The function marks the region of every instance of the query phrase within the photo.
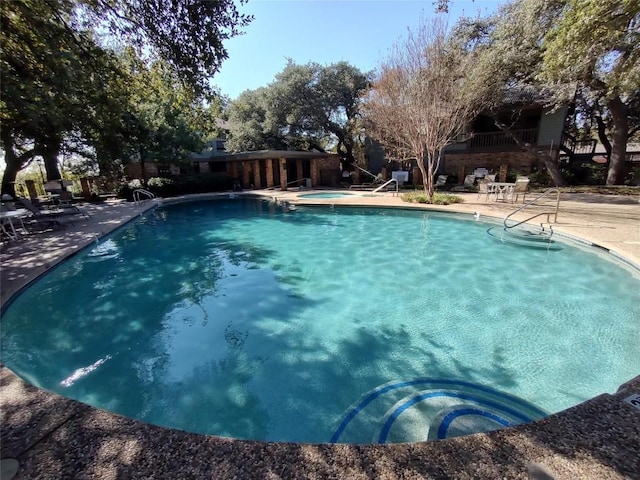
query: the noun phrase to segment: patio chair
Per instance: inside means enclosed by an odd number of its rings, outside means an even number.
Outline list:
[[[55,208],[47,209],[41,209],[28,199],[24,198],[18,198],[15,200],[31,212],[36,219],[49,219],[59,217],[65,215],[81,215],[88,219],[90,216],[86,211],[74,205],[68,204],[60,205]]]
[[[464,180],[463,187],[468,188],[474,187],[473,186],[475,182],[476,176],[472,174],[468,175],[466,175]]]
[[[440,189],[445,188],[448,177],[448,175],[439,175],[434,186],[435,190]]]
[[[484,193],[485,197],[486,202],[492,195],[496,194],[496,190],[494,186],[489,184],[492,183],[485,179],[480,179],[477,181],[478,189],[478,198],[480,198]]]
[[[524,203],[530,180],[528,177],[520,177],[516,179],[515,184],[511,191],[511,201],[517,203],[519,196],[522,194],[523,202]]]
[[[462,186],[458,186],[453,189],[455,191],[474,191],[474,185],[476,177],[472,174],[470,174],[465,176],[464,182]]]
[[[496,174],[486,174],[484,178],[489,182],[495,182],[496,180]]]

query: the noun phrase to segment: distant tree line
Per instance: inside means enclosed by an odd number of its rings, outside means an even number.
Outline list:
[[[397,44],[374,72],[362,72],[345,61],[325,66],[313,62],[302,65],[290,61],[268,86],[244,92],[230,103],[208,85],[227,55],[223,42],[249,25],[251,18],[240,14],[232,0],[205,2],[190,0],[16,0],[1,3],[0,110],[0,140],[6,163],[1,192],[13,194],[16,175],[37,158],[43,158],[48,179],[60,178],[58,159],[62,153],[86,159],[86,167],[117,177],[125,163],[150,161],[179,162],[219,133],[216,118],[228,118],[228,150],[313,149],[338,153],[346,165],[363,160],[364,134],[378,140],[391,158],[418,158],[426,193],[433,195],[433,180],[443,148],[455,141],[472,118],[480,112],[493,116],[497,128],[509,134],[520,112],[514,109],[512,123],[497,116],[512,91],[541,92],[548,108],[574,104],[574,134],[581,138],[596,138],[606,147],[609,186],[622,183],[627,142],[637,137],[640,127],[640,3],[636,0],[515,0],[487,18],[463,18],[452,29],[441,20],[424,21]],[[519,146],[541,159],[556,186],[565,182],[556,159],[522,141]],[[446,11],[448,0],[436,1],[436,8]]]

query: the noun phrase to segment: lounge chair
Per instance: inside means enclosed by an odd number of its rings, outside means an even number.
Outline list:
[[[435,189],[441,189],[445,188],[448,177],[448,175],[439,175],[434,186]]]
[[[45,209],[41,209],[28,199],[24,198],[19,198],[15,200],[33,213],[33,217],[40,219],[47,219],[56,218],[65,215],[81,215],[88,219],[90,216],[86,211],[74,205],[69,204],[67,205],[60,205],[55,208]]]
[[[476,177],[472,174],[470,174],[465,176],[464,182],[462,186],[458,186],[453,189],[455,191],[469,191],[474,189],[474,185]]]
[[[528,177],[520,177],[516,179],[515,184],[510,193],[510,200],[517,203],[518,198],[521,194],[523,198],[523,203],[524,203],[530,180]]]
[[[473,187],[475,182],[476,176],[471,174],[466,176],[462,187],[469,188]]]

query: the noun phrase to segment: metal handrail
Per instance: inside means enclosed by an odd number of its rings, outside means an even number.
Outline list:
[[[556,188],[551,188],[546,190],[540,195],[532,200],[513,211],[504,218],[503,223],[505,229],[513,228],[543,215],[547,215],[547,223],[557,223],[557,216],[559,208],[560,194],[560,190]],[[532,216],[524,220],[519,221],[512,225],[508,225],[507,221],[510,217],[526,208],[542,198],[549,196],[554,193],[556,194],[556,203],[554,212],[542,212]],[[554,217],[553,222],[549,221],[552,214]],[[542,231],[544,227],[541,222]]]
[[[287,187],[296,183],[305,182],[307,182],[306,181],[308,177],[305,177],[305,178],[294,180],[291,181],[286,184]],[[277,185],[275,185],[271,187],[266,188],[266,190],[273,190],[279,188],[281,188],[281,184]]]
[[[140,197],[143,196],[150,200],[151,199],[156,198],[154,194],[144,189],[136,189],[133,193],[133,197],[135,205],[138,205],[144,200]]]
[[[372,177],[374,180],[373,184],[377,183],[378,180],[379,182],[379,176],[363,168],[352,162],[351,165],[365,173]]]
[[[399,191],[399,183],[397,179],[393,178],[384,183],[380,186],[374,190],[373,189],[372,193],[376,193],[385,187],[393,182],[395,182],[395,193],[396,197]]]

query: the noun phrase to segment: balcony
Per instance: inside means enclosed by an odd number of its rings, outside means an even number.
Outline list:
[[[570,155],[581,155],[592,156],[594,155],[597,141],[593,139],[582,140],[578,140],[572,135],[565,131],[562,136],[561,149],[566,153]]]
[[[527,129],[512,130],[510,134],[501,131],[493,132],[473,133],[465,142],[468,150],[516,150],[519,148],[512,135],[523,142],[535,145],[537,140],[537,128]]]

